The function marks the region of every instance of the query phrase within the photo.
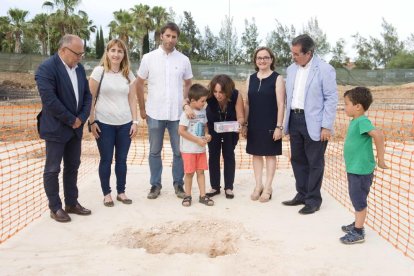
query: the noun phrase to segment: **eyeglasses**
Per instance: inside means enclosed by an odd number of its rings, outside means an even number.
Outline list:
[[[85,52],[79,53],[78,53],[67,47],[65,48],[67,49],[78,57],[81,58],[83,58],[85,56]]]
[[[269,61],[271,58],[272,57],[266,56],[264,57],[256,57],[256,61]]]

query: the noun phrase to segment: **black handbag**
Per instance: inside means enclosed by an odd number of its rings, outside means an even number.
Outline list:
[[[98,87],[95,98],[94,107],[95,107],[99,96],[101,85],[104,75],[105,71],[105,68],[102,73]],[[90,122],[88,119],[88,131],[91,132],[91,125],[92,125],[97,122],[96,121]]]

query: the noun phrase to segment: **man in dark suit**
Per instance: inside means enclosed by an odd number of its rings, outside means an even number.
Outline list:
[[[35,78],[42,102],[42,110],[38,117],[40,137],[46,141],[46,161],[43,175],[45,192],[48,198],[51,218],[59,222],[69,222],[71,219],[68,213],[72,213],[80,215],[90,215],[91,211],[81,206],[78,201],[77,175],[80,164],[81,144],[84,123],[89,116],[91,105],[91,96],[84,68],[79,62],[84,55],[84,48],[83,41],[76,35],[64,35],[60,41],[58,53],[43,62],[36,71]],[[63,174],[63,185],[65,201],[65,210],[62,209],[62,204],[59,194],[59,181],[60,165],[63,158],[64,163]]]

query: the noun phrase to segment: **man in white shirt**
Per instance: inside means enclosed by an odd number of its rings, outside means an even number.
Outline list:
[[[295,63],[288,67],[286,83],[287,105],[285,120],[285,134],[289,134],[291,147],[291,164],[295,176],[297,193],[293,199],[281,203],[288,206],[305,205],[298,213],[303,214],[311,214],[319,210],[322,202],[322,198],[320,193],[325,165],[324,156],[328,141],[333,134],[334,123],[338,99],[335,69],[314,54],[315,46],[314,42],[309,35],[304,34],[293,39],[291,49],[293,59]]]
[[[189,59],[184,55],[175,49],[178,39],[180,33],[179,28],[175,23],[169,22],[161,30],[161,44],[158,49],[152,51],[144,55],[141,61],[137,74],[137,78],[135,82],[140,109],[140,116],[147,121],[149,136],[150,147],[149,160],[151,189],[147,197],[149,199],[154,199],[158,197],[162,187],[161,178],[163,166],[162,167],[161,153],[165,130],[168,129],[173,155],[173,164],[172,168],[173,182],[176,195],[180,198],[184,198],[183,179],[184,175],[183,164],[179,147],[179,140],[178,129],[180,116],[183,109],[190,115],[192,111],[186,104],[187,97],[193,75]],[[146,79],[148,83],[148,90],[147,101],[144,107],[144,84]]]

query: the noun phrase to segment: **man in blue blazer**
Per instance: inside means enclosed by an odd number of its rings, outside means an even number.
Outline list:
[[[293,39],[291,51],[294,63],[288,67],[286,83],[287,103],[284,130],[290,136],[291,152],[291,162],[296,182],[297,195],[291,200],[281,202],[285,205],[292,206],[306,204],[303,208],[298,211],[302,214],[311,214],[319,210],[322,200],[320,189],[322,184],[325,163],[324,156],[328,141],[333,134],[333,129],[338,99],[335,69],[314,54],[315,44],[309,35],[304,34]]]
[[[76,35],[66,35],[60,40],[58,53],[43,62],[36,71],[35,78],[42,102],[42,110],[38,117],[38,126],[40,137],[46,141],[46,159],[43,177],[45,191],[49,201],[50,214],[52,218],[59,222],[69,222],[71,219],[68,213],[72,213],[80,215],[90,215],[91,211],[81,206],[78,201],[77,175],[80,164],[81,144],[84,124],[89,116],[91,105],[91,96],[84,68],[79,62],[84,55],[84,48],[83,41]],[[62,204],[59,194],[59,181],[60,165],[63,158],[64,163],[63,174],[63,185],[65,201],[65,210],[62,209]]]

